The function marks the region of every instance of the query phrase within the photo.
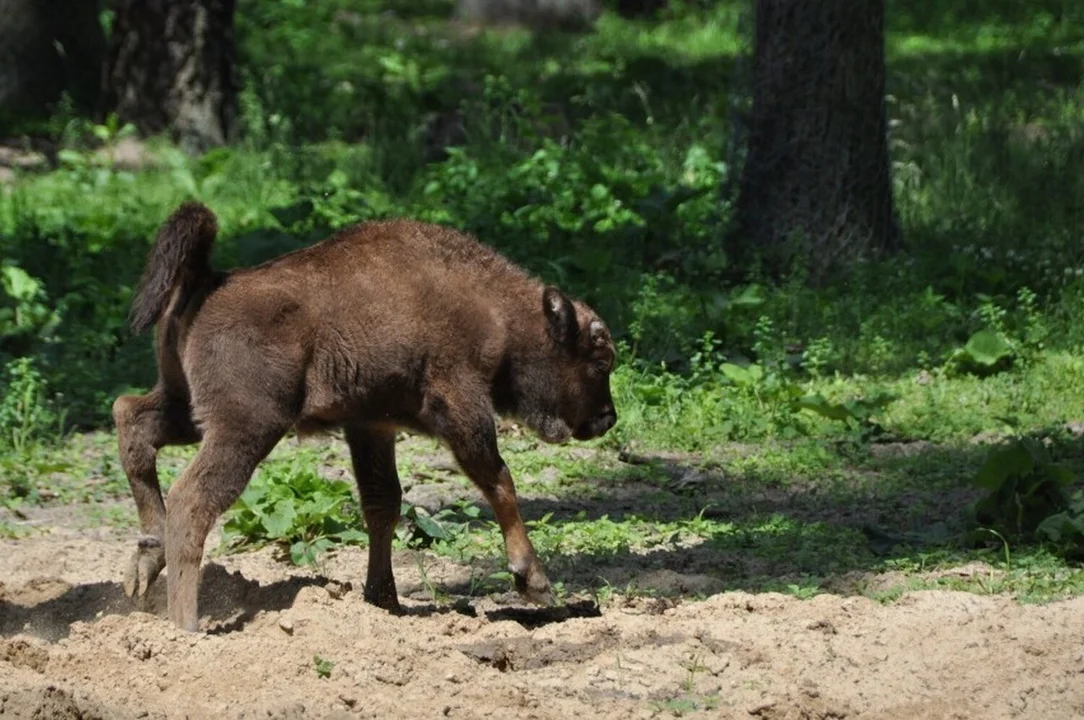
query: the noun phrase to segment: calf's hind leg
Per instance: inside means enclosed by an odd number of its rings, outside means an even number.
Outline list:
[[[165,541],[169,617],[174,624],[184,630],[194,632],[198,627],[198,601],[199,575],[205,541],[211,528],[219,516],[240,496],[256,467],[274,447],[287,427],[258,427],[250,419],[250,425],[242,431],[209,426],[205,432],[203,444],[194,459],[171,488],[166,508]]]
[[[349,425],[345,430],[369,536],[369,560],[364,595],[365,601],[396,614],[401,612],[391,564],[391,547],[394,530],[400,519],[402,492],[395,464],[395,433],[391,431],[377,431]]]
[[[145,395],[122,395],[113,402],[112,411],[116,428],[120,460],[130,486],[143,533],[126,569],[123,587],[127,595],[142,605],[153,583],[165,566],[163,542],[166,513],[157,474],[156,455],[159,449],[168,445],[186,445],[198,442],[199,434],[192,422],[187,401],[170,396],[160,385]]]

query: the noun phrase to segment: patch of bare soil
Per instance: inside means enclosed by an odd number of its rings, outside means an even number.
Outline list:
[[[396,618],[361,601],[365,552],[347,548],[322,566],[319,574],[278,563],[269,550],[216,559],[205,564],[201,606],[206,634],[190,635],[175,630],[164,618],[164,582],[160,580],[147,612],[134,611],[121,589],[121,571],[132,541],[118,532],[60,530],[0,545],[0,716],[19,718],[239,718],[476,717],[513,718],[646,717],[703,711],[714,717],[801,718],[1067,718],[1084,716],[1084,597],[1043,606],[1020,605],[1009,598],[936,591],[914,592],[887,606],[862,597],[826,595],[803,601],[777,594],[720,593],[702,602],[619,598],[600,609],[585,600],[554,611],[525,607],[510,599],[473,598],[438,604],[430,600],[412,555],[398,556],[396,570],[407,614]],[[444,589],[469,583],[469,569],[429,559],[428,581]],[[702,578],[658,571],[660,583],[705,590]]]

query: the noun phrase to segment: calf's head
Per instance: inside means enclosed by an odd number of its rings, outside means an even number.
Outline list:
[[[615,359],[614,345],[605,323],[586,305],[572,300],[555,288],[548,287],[543,291],[542,303],[546,329],[541,347],[533,353],[518,382],[516,403],[522,420],[546,442],[561,443],[569,439],[588,440],[602,436],[613,427],[617,419],[609,382]]]

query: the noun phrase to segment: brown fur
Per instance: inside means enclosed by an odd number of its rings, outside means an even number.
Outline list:
[[[240,495],[257,465],[292,427],[303,433],[342,426],[349,446],[370,540],[365,600],[397,613],[399,606],[391,566],[391,539],[399,517],[401,490],[395,463],[395,430],[406,427],[441,439],[490,503],[503,533],[510,568],[521,593],[539,603],[553,598],[520,516],[513,480],[498,451],[493,413],[518,417],[548,442],[599,437],[617,421],[608,383],[615,350],[606,326],[589,307],[538,281],[488,247],[450,228],[406,220],[371,222],[347,228],[316,245],[284,255],[255,268],[214,273],[208,259],[218,223],[208,208],[191,202],[178,208],[161,229],[132,307],[132,328],[137,332],[157,322],[158,383],[147,395],[118,397],[113,406],[121,458],[145,532],[126,572],[125,591],[140,600],[165,566],[170,620],[186,630],[196,630],[198,577],[204,541],[214,522]],[[201,442],[202,447],[163,501],[154,465],[161,446]]]

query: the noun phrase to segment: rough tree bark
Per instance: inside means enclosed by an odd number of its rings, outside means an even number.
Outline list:
[[[92,111],[98,99],[101,82],[101,70],[105,49],[105,39],[98,17],[100,3],[93,0],[53,0],[47,3],[40,0],[0,0],[0,108],[5,116],[27,115],[38,116],[47,115],[66,89],[78,110]]]
[[[901,241],[893,204],[885,103],[884,0],[822,0],[813,4],[804,0],[757,0],[752,81],[752,109],[746,121],[748,144],[737,203],[737,229],[727,248],[733,261],[743,265],[753,253],[761,255],[769,272],[785,272],[797,252],[804,258],[813,283],[859,256],[871,256],[896,249]]]
[[[168,131],[186,151],[196,153],[227,142],[233,137],[238,110],[237,87],[234,71],[236,50],[233,29],[235,0],[118,0],[105,78],[105,107],[116,112],[121,121],[133,123],[144,135]]]

